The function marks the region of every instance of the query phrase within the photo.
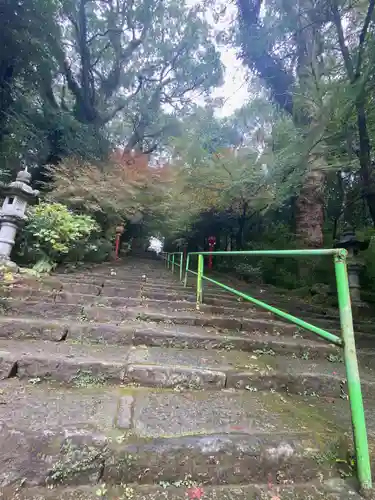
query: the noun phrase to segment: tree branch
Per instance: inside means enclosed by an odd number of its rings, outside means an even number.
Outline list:
[[[100,123],[103,125],[107,123],[115,117],[118,112],[125,108],[129,101],[133,99],[140,91],[142,87],[143,82],[142,77],[138,77],[139,82],[137,87],[135,91],[127,99],[123,101],[115,107],[115,108],[100,119]]]
[[[67,60],[65,58],[62,62],[63,73],[64,73],[66,78],[69,90],[73,93],[75,97],[81,101],[82,99],[81,89],[75,79],[72,71]]]
[[[248,67],[256,71],[265,82],[277,104],[289,114],[293,115],[293,97],[291,91],[292,86],[294,82],[294,78],[292,74],[285,71],[279,58],[273,56],[268,52],[266,44],[261,48],[257,46],[260,50],[254,51],[253,47],[252,38],[265,38],[260,21],[260,9],[262,4],[262,0],[237,0],[240,20],[243,55],[243,59]]]
[[[152,18],[151,11],[149,14],[143,25],[142,31],[138,39],[136,38],[136,34],[131,17],[127,16],[125,11],[123,14],[124,21],[127,17],[128,29],[132,30],[133,38],[123,50],[121,46],[121,38],[122,30],[110,29],[108,31],[110,42],[115,54],[115,59],[111,70],[107,78],[102,78],[101,88],[107,98],[110,97],[119,85],[121,76],[121,67],[127,64],[135,51],[143,42],[146,37],[148,31],[151,24]]]
[[[349,51],[345,41],[344,33],[340,15],[337,4],[336,0],[333,0],[332,5],[332,11],[333,21],[336,27],[339,43],[340,48],[341,52],[349,79],[353,84],[354,80],[354,72],[353,65]]]
[[[92,43],[96,38],[103,37],[107,36],[111,31],[121,33],[121,30],[117,29],[118,28],[112,29],[114,28],[109,28],[103,32],[97,33],[90,37],[87,41],[87,43],[88,45]]]
[[[97,65],[101,57],[105,51],[109,48],[110,44],[110,42],[107,42],[105,45],[99,52],[96,56],[96,58],[91,64],[91,71]]]

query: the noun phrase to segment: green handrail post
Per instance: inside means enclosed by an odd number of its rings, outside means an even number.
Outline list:
[[[170,255],[168,252],[167,257],[167,267],[169,270],[170,264]]]
[[[370,460],[365,417],[356,350],[353,323],[346,259],[347,251],[341,250],[339,254],[335,255],[334,261],[337,286],[340,317],[342,336],[344,343],[344,358],[346,370],[350,406],[357,465],[357,472],[361,490],[365,493],[372,489],[372,481]]]
[[[180,252],[180,282],[182,282],[183,272],[183,252]]]
[[[189,268],[190,258],[190,254],[188,254],[186,260],[185,272],[184,283],[184,287],[187,287],[188,276]]]
[[[203,255],[199,254],[198,258],[197,287],[197,300],[196,307],[199,311],[200,305],[201,303],[202,305],[203,297],[203,293],[202,288],[203,284],[202,280],[203,276],[204,264],[204,259]]]
[[[172,257],[172,273],[174,273],[175,263],[175,255],[173,252]]]

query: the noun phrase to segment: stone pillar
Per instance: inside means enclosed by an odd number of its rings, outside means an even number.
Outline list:
[[[349,286],[350,290],[351,300],[353,304],[358,305],[362,304],[361,295],[360,290],[361,292],[360,281],[360,273],[364,265],[360,263],[351,262],[349,261],[347,266],[348,270],[348,278]]]
[[[363,264],[359,256],[359,252],[368,248],[370,240],[360,241],[356,236],[354,231],[348,224],[339,240],[336,242],[335,247],[345,248],[348,252],[347,266],[348,272],[348,279],[352,304],[358,306],[362,306],[364,305],[361,300],[360,285],[360,274]]]
[[[13,246],[14,246],[17,229],[17,220],[9,215],[0,215],[1,224],[0,233],[0,261],[9,260]]]
[[[16,234],[18,229],[23,226],[28,217],[25,214],[28,203],[34,203],[40,191],[32,189],[30,185],[31,176],[27,169],[18,172],[16,180],[8,185],[4,185],[0,186],[0,191],[5,197],[2,208],[0,211],[0,264],[10,267],[18,267],[10,259],[11,252],[15,243]]]

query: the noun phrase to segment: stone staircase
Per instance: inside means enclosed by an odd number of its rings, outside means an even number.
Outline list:
[[[73,274],[59,274],[40,280],[24,275],[5,288],[1,304],[0,333],[0,500],[170,499],[271,500],[358,499],[351,482],[340,478],[353,476],[353,466],[346,460],[351,438],[349,407],[346,397],[345,373],[340,351],[309,334],[212,287],[205,289],[205,304],[197,312],[193,287],[184,288],[159,262],[130,260],[116,265],[100,266]],[[371,446],[375,441],[374,382],[374,353],[369,349],[371,328],[363,322],[361,339],[367,339],[360,351],[361,370]],[[339,326],[333,312],[324,316],[311,310],[308,314],[311,322],[320,321],[336,330]]]

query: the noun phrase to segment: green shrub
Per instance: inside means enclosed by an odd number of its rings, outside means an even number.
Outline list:
[[[76,260],[84,260],[85,262],[100,263],[109,260],[113,251],[113,246],[112,241],[103,238],[99,238],[89,242],[85,246],[84,251],[77,255],[78,259]]]
[[[76,262],[84,259],[86,255],[91,253],[98,247],[92,239],[98,235],[99,227],[93,218],[87,215],[75,214],[64,205],[59,203],[48,203],[44,202],[28,210],[28,220],[22,233],[19,245],[18,254],[21,261],[28,264],[36,264],[44,270],[51,268],[58,264],[68,262]]]

